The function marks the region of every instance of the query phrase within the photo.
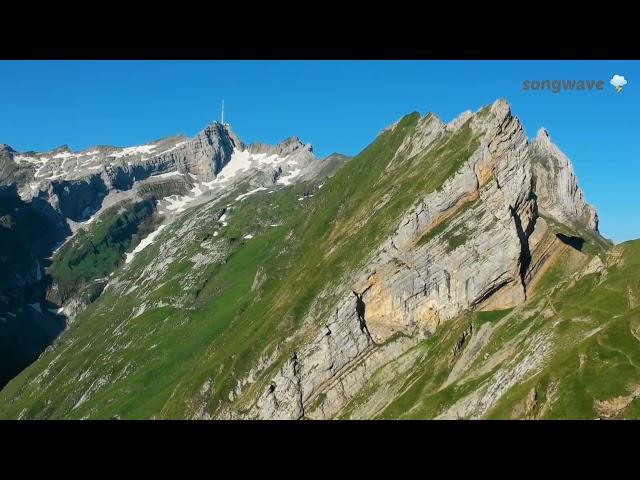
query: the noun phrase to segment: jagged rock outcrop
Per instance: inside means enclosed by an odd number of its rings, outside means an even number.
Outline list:
[[[265,178],[269,177],[274,184],[281,178],[285,178],[292,175],[309,177],[311,173],[313,164],[317,164],[312,145],[303,143],[297,136],[292,136],[273,146],[258,142],[250,145],[246,150],[251,154],[264,156],[267,158],[287,158],[287,163],[275,165],[271,168],[264,171]]]
[[[537,281],[562,253],[582,275],[598,275],[610,261],[591,262],[580,250],[580,234],[599,239],[597,217],[579,189],[571,165],[546,136],[529,143],[521,124],[503,100],[473,113],[467,111],[447,125],[434,115],[409,114],[390,127],[354,160],[331,155],[331,164],[316,163],[310,146],[293,137],[273,147],[257,144],[245,148],[236,138],[217,142],[212,138],[228,128],[218,125],[181,144],[144,160],[154,172],[135,184],[136,193],[162,198],[157,207],[163,224],[136,257],[100,279],[100,297],[32,371],[8,386],[15,401],[7,410],[14,417],[95,417],[115,405],[126,405],[118,415],[152,415],[156,418],[249,418],[300,419],[412,415],[419,418],[484,417],[509,390],[538,371],[555,348],[549,332],[565,317],[547,321],[544,332],[526,323],[503,329],[525,332],[517,341],[500,337],[495,350],[486,349],[491,335],[517,314],[522,323],[535,314],[551,320],[555,306],[536,296]],[[113,169],[137,168],[123,158],[94,173],[108,188],[126,184],[129,173],[113,174]],[[531,417],[550,400],[540,396],[520,409]],[[438,398],[434,405],[408,412],[401,408],[420,403],[423,394]],[[162,370],[166,383],[140,385],[138,379],[150,377]],[[63,310],[72,315],[87,304],[73,298]],[[79,354],[98,359],[91,364],[64,363]],[[40,391],[57,398],[43,408],[37,400]],[[528,391],[554,393],[552,385],[527,386]],[[278,191],[279,187],[306,180],[306,184]],[[628,304],[636,306],[638,297],[630,291]],[[208,154],[184,153],[194,147]],[[157,409],[145,410],[151,397]],[[177,365],[174,358],[194,359]],[[386,408],[400,398],[395,410]],[[464,378],[471,368],[476,377]]]
[[[215,122],[207,127],[191,140],[169,153],[178,167],[178,171],[191,173],[203,181],[213,180],[216,176],[229,161],[234,150],[244,150],[245,146],[231,130],[228,126]]]
[[[253,413],[256,417],[281,419],[302,418],[305,412],[305,405],[312,400],[322,386],[345,370],[353,359],[367,352],[373,345],[364,320],[359,298],[355,295],[351,295],[348,300],[342,304],[313,341],[302,351],[294,353],[292,357],[274,378],[265,392],[258,400]]]
[[[100,175],[95,174],[76,180],[47,182],[45,189],[39,191],[38,198],[46,200],[54,209],[65,217],[75,221],[81,221],[87,218],[100,207],[103,197],[107,194],[108,190]]]
[[[4,144],[0,144],[0,184],[5,184],[3,183],[12,177],[17,167],[13,161],[13,157],[14,151],[9,145]]]
[[[337,412],[358,389],[339,395],[325,385],[351,383],[350,375],[363,375],[363,369],[343,370],[346,364],[365,365],[370,351],[385,347],[395,334],[416,338],[432,335],[439,325],[469,309],[504,309],[521,304],[527,297],[527,287],[552,253],[560,244],[539,216],[539,204],[560,221],[571,221],[597,233],[597,218],[593,209],[585,203],[569,161],[544,135],[530,145],[518,119],[512,115],[508,103],[500,100],[473,115],[466,113],[447,126],[431,113],[420,119],[414,133],[401,144],[395,156],[411,156],[427,151],[448,133],[453,134],[467,123],[479,140],[479,146],[442,187],[428,194],[403,218],[394,234],[380,247],[363,272],[355,274],[329,326],[330,337],[324,327],[318,329],[318,336],[297,352],[295,359],[286,365],[255,405],[252,416],[262,418],[298,418],[302,415],[318,416],[318,412]],[[327,347],[329,338],[337,338],[335,332],[344,332],[344,341],[338,354]]]
[[[174,177],[141,183],[138,187],[137,191],[140,196],[150,196],[159,200],[174,195],[183,196],[188,194],[193,185],[189,178],[184,176],[176,176]]]
[[[303,154],[312,153],[313,151],[311,144],[305,144],[296,136],[292,136],[273,146],[259,142],[252,143],[248,148],[249,152],[253,153],[271,155],[277,155],[283,157],[295,154]]]
[[[553,144],[547,131],[541,127],[535,140],[531,145],[531,149],[533,172],[536,185],[536,191],[539,197],[539,206],[555,218],[564,223],[581,226],[594,231],[598,231],[598,214],[591,206],[587,204],[582,191],[578,185],[576,175],[570,160]]]
[[[81,152],[72,152],[66,145],[49,152],[16,152],[7,145],[3,145],[0,151],[0,185],[16,185],[22,198],[27,201],[33,198],[45,199],[59,213],[76,222],[84,221],[101,207],[103,198],[113,191],[124,191],[132,189],[141,182],[156,176],[179,174],[191,181],[205,183],[214,180],[231,160],[234,154],[245,151],[250,163],[243,169],[254,185],[274,184],[281,178],[293,178],[300,174],[315,161],[312,145],[302,143],[298,137],[291,137],[275,146],[257,143],[248,148],[228,126],[215,121],[191,139],[181,136],[168,137],[142,146],[122,148],[100,146]],[[266,164],[258,168],[263,157]],[[144,191],[154,187],[143,187]]]

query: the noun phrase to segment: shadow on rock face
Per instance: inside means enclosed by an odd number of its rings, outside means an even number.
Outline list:
[[[18,196],[16,186],[0,187],[0,284],[0,388],[37,358],[65,328],[66,318],[55,313],[59,307],[43,300],[51,278],[44,271],[50,263],[48,259],[56,247],[70,232],[66,220],[45,201],[39,198],[27,203]]]
[[[578,251],[582,251],[584,243],[584,239],[580,237],[573,236],[569,236],[559,233],[555,235],[559,240],[565,244],[570,246]]]

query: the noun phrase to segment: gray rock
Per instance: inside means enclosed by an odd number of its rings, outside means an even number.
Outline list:
[[[538,131],[538,136],[531,145],[533,171],[536,184],[536,190],[539,195],[539,206],[561,222],[571,225],[582,226],[594,231],[598,231],[598,216],[594,208],[587,204],[582,191],[578,185],[574,169],[570,161],[551,140],[547,131],[543,128]]]
[[[544,133],[530,145],[521,125],[505,101],[499,100],[489,107],[474,114],[466,113],[447,126],[431,113],[420,120],[414,134],[402,143],[396,155],[413,155],[426,152],[441,135],[457,131],[466,121],[480,137],[480,146],[454,176],[447,180],[441,189],[428,194],[406,214],[391,237],[380,246],[363,271],[354,275],[352,283],[342,286],[344,292],[333,316],[318,324],[316,336],[298,348],[296,354],[274,378],[251,410],[250,418],[329,418],[337,414],[379,367],[409,349],[417,339],[432,334],[439,325],[471,309],[503,309],[521,304],[527,298],[527,288],[559,242],[549,233],[545,221],[539,217],[539,208],[547,211],[559,221],[577,224],[597,235],[597,214],[585,201],[569,161]],[[498,385],[480,399],[473,399],[455,411],[480,413],[505,390]],[[445,228],[423,245],[418,241],[427,233],[447,220]],[[523,373],[517,372],[507,380],[512,383]]]

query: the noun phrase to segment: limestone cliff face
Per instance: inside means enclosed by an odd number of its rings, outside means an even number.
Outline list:
[[[308,143],[303,143],[297,136],[292,136],[273,146],[262,143],[252,143],[247,149],[248,153],[274,157],[287,158],[287,162],[274,168],[270,171],[265,171],[264,174],[269,177],[275,182],[280,178],[292,175],[301,175],[306,179],[312,178],[318,174],[313,167],[317,162],[314,154],[312,145]]]
[[[305,406],[316,396],[323,385],[327,384],[340,372],[344,371],[352,361],[370,351],[373,345],[360,311],[361,300],[352,294],[339,306],[334,315],[312,341],[299,352],[296,352],[279,373],[274,377],[265,393],[259,398],[252,414],[259,418],[269,418],[280,419],[301,418],[305,412]]]
[[[549,339],[535,330],[520,349],[500,344],[498,351],[482,351],[498,322],[510,321],[513,306],[524,323],[530,318],[521,311],[544,300],[536,292],[543,274],[559,257],[574,261],[578,272],[590,257],[560,231],[599,240],[596,212],[585,202],[570,162],[542,131],[532,143],[505,101],[499,101],[476,112],[465,112],[447,125],[434,115],[409,114],[386,131],[355,159],[338,156],[316,163],[312,148],[294,136],[275,146],[254,144],[246,148],[225,125],[213,124],[191,139],[177,137],[126,150],[102,146],[78,156],[65,147],[46,154],[21,154],[4,147],[0,172],[22,181],[12,183],[12,196],[44,210],[54,219],[86,218],[106,192],[104,205],[132,192],[155,198],[167,228],[110,276],[93,280],[97,299],[74,298],[63,305],[69,321],[92,301],[91,311],[81,313],[63,338],[35,365],[41,373],[16,379],[11,391],[14,418],[98,416],[115,404],[144,405],[157,384],[137,381],[161,370],[172,382],[154,393],[158,411],[136,410],[128,414],[159,417],[312,419],[374,416],[403,395],[414,377],[436,372],[438,388],[459,388],[468,366],[484,362],[477,375],[499,370],[482,388],[443,409],[407,413],[428,417],[483,416],[507,390],[536,370],[552,347]],[[14,227],[13,214],[0,219],[0,233]],[[98,359],[90,365],[68,362],[80,355]],[[48,315],[46,302],[22,308],[30,315],[38,308]],[[585,272],[602,270],[602,260],[591,262]],[[542,317],[553,305],[535,305]],[[27,262],[25,272],[32,277],[39,272]],[[41,395],[55,399],[42,410]],[[52,290],[56,305],[62,301],[61,293]],[[480,311],[494,311],[480,322]],[[503,360],[523,356],[523,363]]]
[[[255,169],[255,180],[251,183],[264,184],[274,184],[280,177],[297,176],[315,161],[312,145],[301,142],[298,137],[291,137],[274,146],[258,143],[247,147],[228,126],[214,121],[191,139],[181,136],[169,137],[141,146],[122,148],[103,146],[80,152],[72,152],[66,145],[49,152],[17,152],[6,145],[0,146],[0,185],[16,185],[22,199],[28,201],[37,197],[48,202],[57,212],[76,222],[85,220],[102,205],[103,198],[113,191],[128,191],[159,175],[177,174],[188,175],[196,182],[209,182],[216,179],[235,153],[246,151],[252,158],[271,157],[272,170]]]
[[[45,200],[58,212],[65,217],[75,221],[81,221],[89,216],[89,214],[98,209],[101,203],[102,199],[107,193],[108,189],[99,174],[92,174],[77,180],[47,182],[44,186],[38,193],[38,198]]]
[[[441,188],[427,194],[401,219],[395,232],[380,246],[363,271],[353,273],[351,282],[341,286],[343,299],[336,306],[334,315],[323,322],[315,337],[305,342],[271,380],[248,414],[249,418],[327,418],[336,414],[364,383],[376,367],[405,351],[419,339],[431,335],[440,325],[467,310],[511,308],[526,301],[529,286],[560,243],[539,214],[540,207],[561,223],[568,222],[597,233],[597,216],[578,187],[570,162],[550,141],[545,132],[530,144],[518,119],[512,115],[508,104],[501,100],[474,114],[466,113],[447,126],[431,113],[421,119],[412,135],[405,139],[395,155],[414,155],[430,151],[444,135],[453,133],[467,124],[479,139],[479,146]]]
[[[587,204],[582,191],[578,185],[576,175],[570,160],[552,143],[548,133],[545,129],[540,129],[537,138],[531,145],[533,172],[536,183],[536,190],[539,195],[539,206],[561,222],[584,227],[594,231],[598,231],[598,214],[591,206]]]
[[[56,211],[75,221],[81,221],[100,207],[103,197],[113,190],[130,190],[139,182],[159,174],[174,172],[189,174],[201,181],[211,181],[230,160],[235,149],[242,150],[246,147],[227,125],[214,122],[191,139],[180,136],[166,138],[142,146],[122,148],[100,146],[86,151],[73,152],[66,146],[47,152],[16,152],[6,145],[0,152],[0,183],[4,185],[16,185],[23,199],[42,198],[49,202]]]
[[[203,181],[211,181],[230,160],[234,149],[243,150],[244,145],[228,126],[215,122],[207,127],[192,139],[167,155],[178,165],[178,171],[191,173]]]
[[[252,153],[272,155],[276,155],[284,157],[294,154],[299,154],[312,153],[314,148],[309,144],[305,144],[296,136],[292,136],[273,146],[259,142],[253,143],[247,149]]]

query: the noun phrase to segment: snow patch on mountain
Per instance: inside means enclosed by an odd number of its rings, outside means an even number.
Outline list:
[[[142,251],[148,246],[153,243],[158,234],[167,226],[165,225],[160,225],[156,230],[151,233],[140,242],[135,248],[132,252],[126,254],[125,264],[129,264],[135,258],[136,254]]]
[[[260,187],[256,188],[243,194],[239,195],[235,198],[235,201],[241,201],[245,198],[257,192],[266,190],[267,189],[263,187]]]
[[[290,172],[285,176],[280,177],[277,182],[278,184],[287,186],[291,184],[295,178],[299,176],[301,172],[301,168],[296,168]]]
[[[143,145],[137,146],[127,147],[115,152],[113,152],[109,155],[110,157],[119,158],[132,155],[141,154],[149,154],[154,151],[157,147],[157,145],[152,144]]]

